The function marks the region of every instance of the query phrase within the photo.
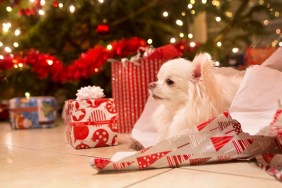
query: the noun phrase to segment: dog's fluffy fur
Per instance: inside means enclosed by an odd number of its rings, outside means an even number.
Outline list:
[[[209,55],[204,53],[196,56],[192,62],[181,58],[168,61],[160,68],[157,76],[158,81],[149,84],[149,89],[152,97],[160,103],[159,107],[154,113],[153,118],[154,124],[159,134],[159,141],[169,138],[176,135],[183,130],[197,125],[222,112],[226,111],[229,107],[242,79],[243,73],[231,68],[215,68],[214,64]]]

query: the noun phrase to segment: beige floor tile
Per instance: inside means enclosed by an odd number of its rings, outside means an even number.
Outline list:
[[[169,170],[171,169],[162,169],[147,171],[142,171],[118,173],[97,174],[97,171],[91,168],[89,164],[89,157],[54,153],[49,153],[46,151],[40,151],[31,149],[15,148],[9,146],[0,148],[0,187],[7,188],[5,187],[20,188],[27,187],[31,188],[35,187],[36,188],[65,187],[69,188],[76,187],[81,187],[85,188],[90,187],[101,187],[105,188],[110,187],[123,187],[141,181]]]
[[[43,129],[13,130],[9,127],[9,123],[1,123],[0,126],[0,144],[10,145],[19,147],[35,149],[42,149],[56,146],[63,145],[67,142],[65,130],[65,125],[64,127],[61,123],[60,125],[53,128]]]
[[[127,187],[134,188],[143,188],[145,187],[164,188],[168,187],[173,188],[186,188],[190,187],[201,188],[257,188],[276,188],[281,187],[281,183],[273,179],[274,180],[255,178],[218,173],[201,171],[197,171],[188,169],[183,169],[177,168],[144,181],[132,185]]]
[[[273,177],[269,175],[264,171],[262,170],[257,166],[255,161],[249,161],[251,162],[245,161],[233,161],[235,162],[219,163],[209,164],[205,165],[191,166],[181,167],[183,168],[195,170],[199,171],[210,172],[216,172],[226,174],[235,175],[239,175],[243,176],[260,178],[269,179],[273,179]]]
[[[54,147],[43,149],[45,151],[57,153],[70,154],[74,155],[91,156],[106,158],[111,158],[116,152],[121,151],[134,151],[129,146],[129,144],[120,143],[120,144],[116,146],[106,147],[95,148],[83,149],[78,150],[73,148],[70,144],[66,144]]]

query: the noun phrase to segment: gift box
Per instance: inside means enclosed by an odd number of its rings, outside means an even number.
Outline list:
[[[261,64],[268,58],[276,51],[276,48],[247,48],[245,54],[245,58],[244,56],[246,66],[259,65]]]
[[[14,129],[18,129],[39,128],[49,128],[54,127],[57,113],[57,103],[54,97],[44,96],[40,97],[17,98],[10,99],[9,103],[9,111],[11,128]]]
[[[70,100],[66,101],[66,117],[65,121],[67,126],[67,138],[69,143],[76,149],[84,149],[98,147],[118,145],[117,134],[117,114],[114,100],[110,98],[103,98],[101,99],[92,99],[74,100]]]
[[[143,58],[132,58],[129,62],[129,60],[116,61],[111,63],[112,89],[112,94],[114,99],[117,105],[118,119],[118,133],[130,133],[135,123],[140,116],[143,110],[149,94],[148,91],[148,86],[150,82],[156,81],[156,76],[159,69],[162,64],[168,60],[178,57],[179,53],[173,45],[168,45],[156,49],[147,56]]]

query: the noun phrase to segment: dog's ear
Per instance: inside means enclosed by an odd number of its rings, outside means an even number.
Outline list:
[[[192,76],[192,81],[197,82],[200,78],[204,76],[207,70],[206,69],[210,67],[211,67],[211,56],[207,53],[201,53],[196,56],[192,62],[193,67]]]

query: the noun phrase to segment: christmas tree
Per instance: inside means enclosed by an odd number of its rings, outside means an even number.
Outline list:
[[[137,0],[133,1],[121,0],[86,0],[82,1],[56,0],[49,1],[39,0],[1,0],[0,5],[0,19],[2,27],[0,31],[0,84],[1,90],[0,99],[8,99],[15,96],[34,95],[43,95],[64,96],[64,99],[75,97],[76,90],[81,86],[92,85],[98,85],[104,88],[107,96],[111,96],[111,82],[109,64],[106,58],[121,58],[121,54],[106,52],[117,46],[121,48],[124,44],[131,45],[132,41],[120,43],[113,42],[138,36],[138,39],[132,39],[136,48],[143,45],[142,38],[149,45],[157,47],[170,43],[186,45],[188,50],[183,51],[183,57],[192,58],[197,51],[208,51],[223,67],[228,65],[227,58],[251,46],[282,46],[280,30],[277,25],[281,24],[281,15],[282,3],[278,0],[214,0],[210,1],[204,0],[199,1],[191,0]],[[84,73],[80,68],[87,65],[91,71]],[[128,49],[124,55],[132,55],[132,49]],[[62,76],[62,72],[69,72],[67,77]],[[195,51],[191,50],[196,46],[200,46]]]

